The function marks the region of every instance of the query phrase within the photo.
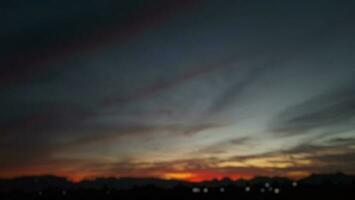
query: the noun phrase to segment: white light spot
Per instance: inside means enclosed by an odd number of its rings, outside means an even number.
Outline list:
[[[269,188],[270,187],[270,183],[266,182],[265,185],[266,188]]]
[[[280,193],[280,189],[279,188],[275,188],[274,191],[275,194],[279,194]]]
[[[251,188],[250,187],[246,187],[245,190],[246,192],[250,192],[251,190]]]
[[[204,193],[208,193],[208,188],[204,188],[203,191]]]
[[[265,191],[264,187],[263,189],[262,187],[260,191],[262,192],[260,193],[262,193],[266,192]]]
[[[194,193],[200,193],[200,188],[196,188],[198,187],[192,189],[193,194]]]
[[[298,185],[298,183],[296,181],[292,183],[293,188],[294,187],[297,187]]]
[[[220,192],[222,193],[226,191],[225,190],[222,186],[222,188],[220,188]]]

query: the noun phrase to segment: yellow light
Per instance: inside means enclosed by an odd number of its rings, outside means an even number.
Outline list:
[[[180,172],[170,172],[172,173],[168,173],[164,174],[163,178],[168,179],[188,179],[194,176],[193,175],[192,173]]]

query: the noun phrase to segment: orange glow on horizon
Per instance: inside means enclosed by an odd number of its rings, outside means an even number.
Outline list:
[[[181,172],[171,172],[165,173],[163,176],[159,176],[163,179],[174,179],[187,181],[192,182],[198,182],[211,180],[216,179],[220,180],[224,178],[228,178],[234,180],[241,179],[241,178],[245,179],[249,179],[253,177],[254,177],[254,175],[244,174],[228,174],[221,172],[212,171],[204,170],[206,171]]]
[[[215,179],[220,180],[224,178],[228,178],[233,180],[244,179],[251,179],[259,174],[228,174],[228,172],[216,170],[205,170],[181,171],[159,172],[153,172],[151,173],[135,171],[134,173],[128,174],[116,174],[112,173],[104,174],[99,174],[93,171],[84,171],[76,172],[78,171],[52,170],[48,170],[50,169],[43,170],[43,168],[34,168],[32,169],[15,169],[10,173],[0,173],[0,177],[5,178],[12,178],[22,176],[31,176],[52,175],[56,176],[65,177],[69,180],[76,183],[82,181],[82,180],[95,179],[99,177],[128,177],[143,178],[152,177],[164,179],[169,180],[179,180],[193,182],[198,182],[211,180]],[[283,176],[295,179],[299,179],[308,176],[310,173],[303,171],[296,171],[292,172],[288,172]]]
[[[168,173],[164,174],[162,178],[165,179],[173,179],[184,180],[188,180],[194,176],[194,174],[185,172],[174,172],[172,173]]]

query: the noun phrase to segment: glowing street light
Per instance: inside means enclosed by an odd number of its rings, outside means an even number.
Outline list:
[[[250,192],[251,190],[251,189],[248,185],[245,189],[246,192]]]
[[[200,188],[195,187],[195,188],[192,189],[192,192],[195,193],[200,193],[201,192]]]
[[[208,193],[208,188],[204,188],[203,191],[204,193]]]

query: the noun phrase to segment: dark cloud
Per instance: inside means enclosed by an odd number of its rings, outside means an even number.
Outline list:
[[[337,138],[333,138],[326,141],[326,143],[336,145],[343,145],[354,144],[355,142],[355,138],[351,137],[335,137]]]
[[[104,126],[98,129],[97,133],[83,136],[67,144],[68,147],[75,148],[79,148],[83,146],[102,144],[108,143],[114,141],[123,137],[132,136],[152,135],[153,134],[161,133],[177,135],[184,135],[189,136],[193,134],[196,134],[205,130],[217,128],[222,125],[216,124],[195,124],[191,125],[181,124],[152,125],[144,125],[136,124],[130,126],[128,125]]]
[[[245,146],[250,145],[251,142],[253,141],[251,137],[239,137],[241,138],[236,138],[228,140],[227,140],[210,145],[204,148],[199,149],[197,152],[199,154],[204,154],[208,155],[221,154],[228,152],[228,150],[229,148]]]
[[[90,117],[96,114],[88,108],[79,105],[67,103],[59,103],[43,102],[41,103],[32,103],[21,105],[22,104],[17,104],[18,109],[24,109],[19,116],[10,117],[5,120],[1,121],[0,128],[4,133],[8,132],[15,133],[15,132],[19,133],[27,131],[30,132],[47,132],[53,129],[58,130],[64,128],[77,123]]]
[[[171,79],[160,79],[156,80],[140,89],[137,90],[128,95],[118,95],[110,97],[104,100],[103,103],[104,106],[121,105],[126,103],[130,103],[136,101],[143,100],[147,98],[151,97],[167,90],[172,89],[194,79],[212,72],[220,70],[227,66],[234,59],[226,59],[225,61],[214,64],[210,64],[206,66],[193,68],[181,74],[176,76]]]
[[[13,165],[11,166],[21,165],[38,160],[46,160],[55,152],[60,152],[61,142],[56,140],[61,137],[65,138],[71,131],[79,129],[81,123],[94,115],[92,111],[83,108],[77,105],[57,103],[42,103],[40,104],[33,104],[25,105],[23,109],[28,109],[22,115],[7,119],[8,120],[2,120],[0,126],[0,149],[1,165]]]
[[[238,103],[238,101],[243,94],[251,84],[255,83],[260,77],[263,71],[260,67],[253,70],[245,77],[240,81],[238,81],[227,88],[227,90],[219,97],[218,98],[209,109],[209,114],[213,114],[222,111],[227,108]]]
[[[232,177],[235,175],[245,177],[250,177],[256,174],[261,175],[283,176],[292,175],[293,172],[299,173],[300,172],[306,173],[319,172],[334,172],[338,170],[342,170],[348,173],[354,173],[355,169],[353,164],[354,152],[347,150],[339,153],[339,146],[333,146],[323,147],[314,145],[312,148],[302,148],[305,146],[298,146],[289,150],[283,151],[278,151],[248,156],[239,156],[228,158],[224,158],[212,157],[200,159],[199,158],[175,160],[170,161],[158,162],[154,161],[150,162],[139,162],[132,160],[124,160],[119,162],[95,164],[94,167],[89,165],[88,168],[99,172],[103,175],[116,176],[145,176],[164,177],[164,174],[172,172],[190,173],[196,176],[201,175],[207,177],[222,177],[227,176]],[[265,165],[263,161],[259,166],[249,164],[249,160],[268,160],[269,164]],[[237,161],[245,166],[220,166],[221,163],[232,162]],[[284,165],[287,167],[279,167],[278,165]],[[306,156],[300,157],[302,155]]]
[[[270,165],[275,165],[275,167],[270,167],[272,171],[284,175],[291,172],[305,172],[309,173],[316,172],[322,172],[326,173],[339,171],[343,171],[349,173],[355,173],[354,161],[355,151],[353,147],[355,144],[354,138],[333,138],[322,144],[316,144],[314,141],[300,144],[285,150],[278,150],[257,154],[231,157],[231,158],[226,160],[235,161],[246,163],[251,160],[269,160]],[[286,167],[277,167],[277,164],[286,164]]]
[[[51,160],[56,155],[63,153],[80,151],[80,149],[106,145],[112,145],[112,142],[116,142],[124,137],[137,137],[153,135],[159,133],[178,135],[184,135],[188,136],[206,130],[221,127],[217,124],[200,124],[190,125],[180,124],[158,125],[144,125],[140,124],[128,125],[114,125],[94,124],[81,126],[82,122],[94,116],[87,113],[72,113],[75,111],[66,112],[62,111],[41,113],[41,115],[31,116],[25,119],[5,124],[1,127],[2,134],[0,137],[0,157],[2,158],[0,162],[3,166],[11,166],[15,167],[19,165],[28,165],[30,168],[32,162],[40,161],[44,163]]]
[[[55,73],[59,69],[53,70],[53,62],[59,59],[64,60],[74,55],[92,51],[101,47],[109,44],[114,41],[127,42],[136,35],[142,33],[146,27],[157,25],[164,21],[169,19],[172,14],[177,11],[189,7],[193,1],[186,0],[180,1],[172,1],[168,3],[160,0],[156,0],[149,3],[136,1],[120,1],[107,0],[99,2],[95,1],[88,2],[82,1],[73,2],[65,1],[42,1],[30,4],[23,2],[16,4],[6,4],[1,7],[0,17],[6,20],[2,28],[0,40],[2,44],[0,48],[1,55],[0,60],[0,65],[3,69],[0,73],[0,90],[10,85],[22,83],[27,83],[42,77]],[[50,69],[47,64],[51,64]]]
[[[294,40],[298,43],[291,43],[287,46],[284,46],[276,44],[270,47],[266,50],[260,50],[252,52],[247,58],[251,60],[255,59],[252,55],[259,55],[267,54],[268,59],[265,60],[263,64],[259,64],[259,66],[252,66],[250,72],[245,75],[243,79],[232,82],[227,89],[217,99],[209,109],[209,114],[214,114],[225,110],[239,103],[242,99],[246,91],[254,84],[266,75],[274,73],[274,71],[283,67],[288,62],[298,58],[310,52],[308,51],[331,37],[339,26],[346,26],[352,18],[351,13],[347,8],[341,15],[329,17],[330,18],[323,19],[316,29],[310,29],[298,28],[302,31],[298,34]],[[259,57],[258,59],[263,59]]]
[[[324,129],[330,129],[338,126],[345,127],[349,130],[354,127],[355,107],[355,88],[353,84],[351,84],[331,92],[317,96],[298,105],[293,106],[284,111],[277,116],[272,125],[272,131],[280,135],[294,135],[305,134],[315,130]]]
[[[253,167],[239,167],[231,168],[227,167],[221,168],[217,167],[215,162],[219,160],[212,157],[209,159],[188,159],[176,160],[161,162],[138,162],[126,160],[124,161],[112,163],[106,163],[102,165],[95,165],[97,171],[101,173],[106,176],[124,176],[139,177],[143,176],[147,177],[157,177],[166,178],[165,175],[171,173],[186,173],[191,174],[191,179],[205,180],[207,179],[227,177],[252,177],[253,173],[257,172],[259,174],[264,175],[269,174],[273,171],[272,169]],[[91,165],[87,168],[93,168]]]
[[[315,148],[314,151],[308,151],[308,156],[306,157],[310,162],[306,165],[295,165],[289,168],[286,168],[285,171],[290,170],[290,171],[295,170],[306,171],[316,173],[327,173],[341,171],[352,174],[355,173],[354,162],[355,155],[355,151],[347,148],[343,149],[340,147],[328,147],[330,148],[319,147],[319,149]]]
[[[92,161],[88,160],[75,160],[46,158],[48,160],[33,160],[31,164],[32,170],[44,171],[55,174],[66,175],[69,173],[73,173],[80,178],[88,178],[100,176],[123,176],[142,177],[140,176],[162,177],[166,174],[171,173],[189,173],[196,177],[200,176],[212,178],[229,176],[250,177],[256,174],[260,175],[279,176],[292,175],[292,172],[303,172],[307,173],[316,172],[332,172],[340,170],[349,173],[355,173],[354,162],[354,151],[350,147],[355,144],[354,142],[348,142],[345,146],[344,143],[328,145],[302,144],[287,150],[282,150],[259,154],[242,156],[238,156],[227,158],[216,157],[183,159],[167,161],[159,161],[143,162],[132,159],[127,159],[114,162],[99,160]],[[268,165],[260,164],[260,166],[247,164],[251,160],[267,160],[272,164]],[[220,166],[220,163],[230,162],[236,161],[246,166]],[[12,169],[9,165],[2,165],[2,169],[6,169],[16,171],[22,168],[15,164]],[[235,144],[245,143],[246,137],[234,140],[230,140],[230,144]],[[55,166],[64,166],[59,170],[54,172]],[[67,168],[66,162],[72,162],[71,168]],[[278,165],[286,165],[286,167],[278,167]]]

